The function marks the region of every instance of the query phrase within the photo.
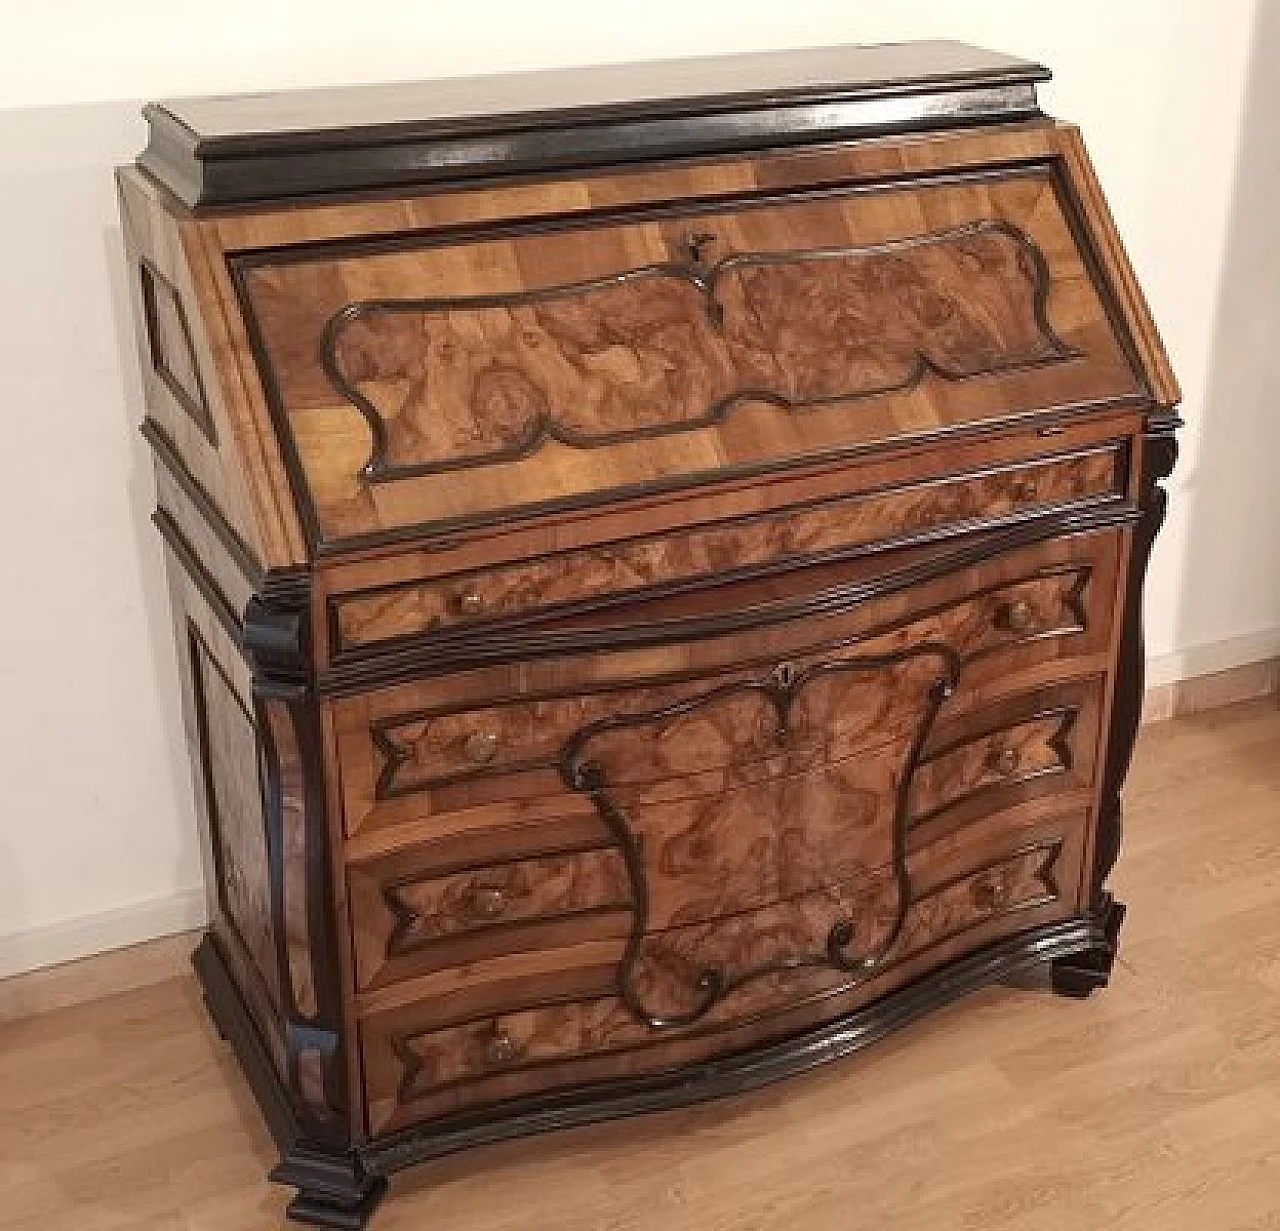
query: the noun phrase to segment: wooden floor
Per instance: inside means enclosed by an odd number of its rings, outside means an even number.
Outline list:
[[[847,1061],[737,1100],[473,1152],[397,1176],[374,1231],[606,1231],[1040,1231],[1280,1231],[1280,709],[1270,700],[1145,728],[1129,794],[1127,845],[1115,886],[1131,907],[1119,970],[1110,989],[1084,1004],[1002,989],[984,993]],[[0,1229],[46,1231],[146,1228],[160,1231],[253,1231],[280,1226],[285,1195],[263,1180],[274,1154],[241,1078],[205,1020],[193,982],[185,977],[0,1028]]]

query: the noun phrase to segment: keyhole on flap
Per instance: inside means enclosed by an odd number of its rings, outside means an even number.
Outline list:
[[[795,671],[790,663],[781,663],[775,667],[771,675],[777,719],[775,734],[778,744],[786,743],[791,734],[790,719],[791,691],[795,681]]]
[[[708,232],[695,232],[685,236],[682,242],[689,259],[694,264],[700,264],[703,260],[703,249],[716,242],[716,236]]]

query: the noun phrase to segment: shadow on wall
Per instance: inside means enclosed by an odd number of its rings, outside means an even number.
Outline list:
[[[1177,645],[1193,647],[1219,640],[1224,618],[1240,632],[1236,661],[1280,655],[1280,550],[1248,551],[1246,542],[1267,542],[1267,536],[1245,528],[1280,525],[1280,486],[1274,475],[1280,453],[1280,186],[1280,37],[1280,3],[1257,4],[1228,229],[1203,404],[1193,412],[1201,416],[1199,453],[1183,458],[1182,487],[1191,497],[1182,589],[1177,612]],[[1195,150],[1187,150],[1187,173],[1194,173]]]

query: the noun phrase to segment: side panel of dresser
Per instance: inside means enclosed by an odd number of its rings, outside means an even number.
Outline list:
[[[273,436],[256,425],[226,333],[217,288],[217,260],[204,251],[199,223],[143,174],[125,167],[117,181],[146,412],[142,432],[153,448],[157,493],[154,521],[166,545],[179,669],[204,863],[209,933],[195,958],[216,1020],[235,1041],[286,1158],[311,1144],[346,1147],[351,1119],[361,1116],[347,1064],[341,964],[346,952],[334,914],[318,710],[307,689],[310,660],[304,556]],[[337,1184],[358,1190],[360,1181],[339,1177]]]
[[[342,962],[346,951],[336,922],[319,710],[306,685],[305,594],[291,592],[278,577],[269,582],[266,598],[253,593],[168,472],[156,467],[160,505],[153,519],[166,545],[186,733],[191,759],[206,883],[209,931],[196,957],[214,1018],[229,1032],[229,998],[241,1002],[253,1023],[246,1068],[268,1063],[258,1086],[287,1092],[287,1105],[270,1096],[278,1114],[273,1130],[287,1150],[296,1141],[343,1147],[350,1129],[349,1080]]]
[[[121,168],[117,174],[118,198],[146,413],[143,431],[161,464],[191,495],[208,525],[234,555],[241,570],[256,578],[265,568],[293,566],[304,562],[301,539],[274,437],[256,422],[227,334],[217,289],[218,262],[204,251],[201,227],[155,184],[134,168]]]

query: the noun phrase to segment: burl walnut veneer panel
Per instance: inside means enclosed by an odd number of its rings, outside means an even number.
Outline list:
[[[1142,689],[1141,585],[1175,455],[1177,387],[1077,132],[1038,110],[1042,66],[953,44],[850,48],[433,84],[152,104],[148,150],[118,178],[157,490],[156,526],[165,541],[211,921],[194,963],[215,1021],[235,1049],[282,1155],[272,1177],[297,1189],[289,1215],[320,1227],[363,1227],[395,1170],[475,1144],[734,1093],[841,1056],[970,991],[1001,980],[1083,997],[1108,982],[1124,911],[1108,891]]]
[[[1077,253],[1048,172],[936,187],[894,188],[626,226],[568,229],[473,244],[325,255],[244,265],[239,280],[272,395],[282,408],[323,538],[350,539],[421,523],[490,518],[506,510],[778,464],[874,440],[932,433],[990,417],[1137,396],[1140,387]]]

